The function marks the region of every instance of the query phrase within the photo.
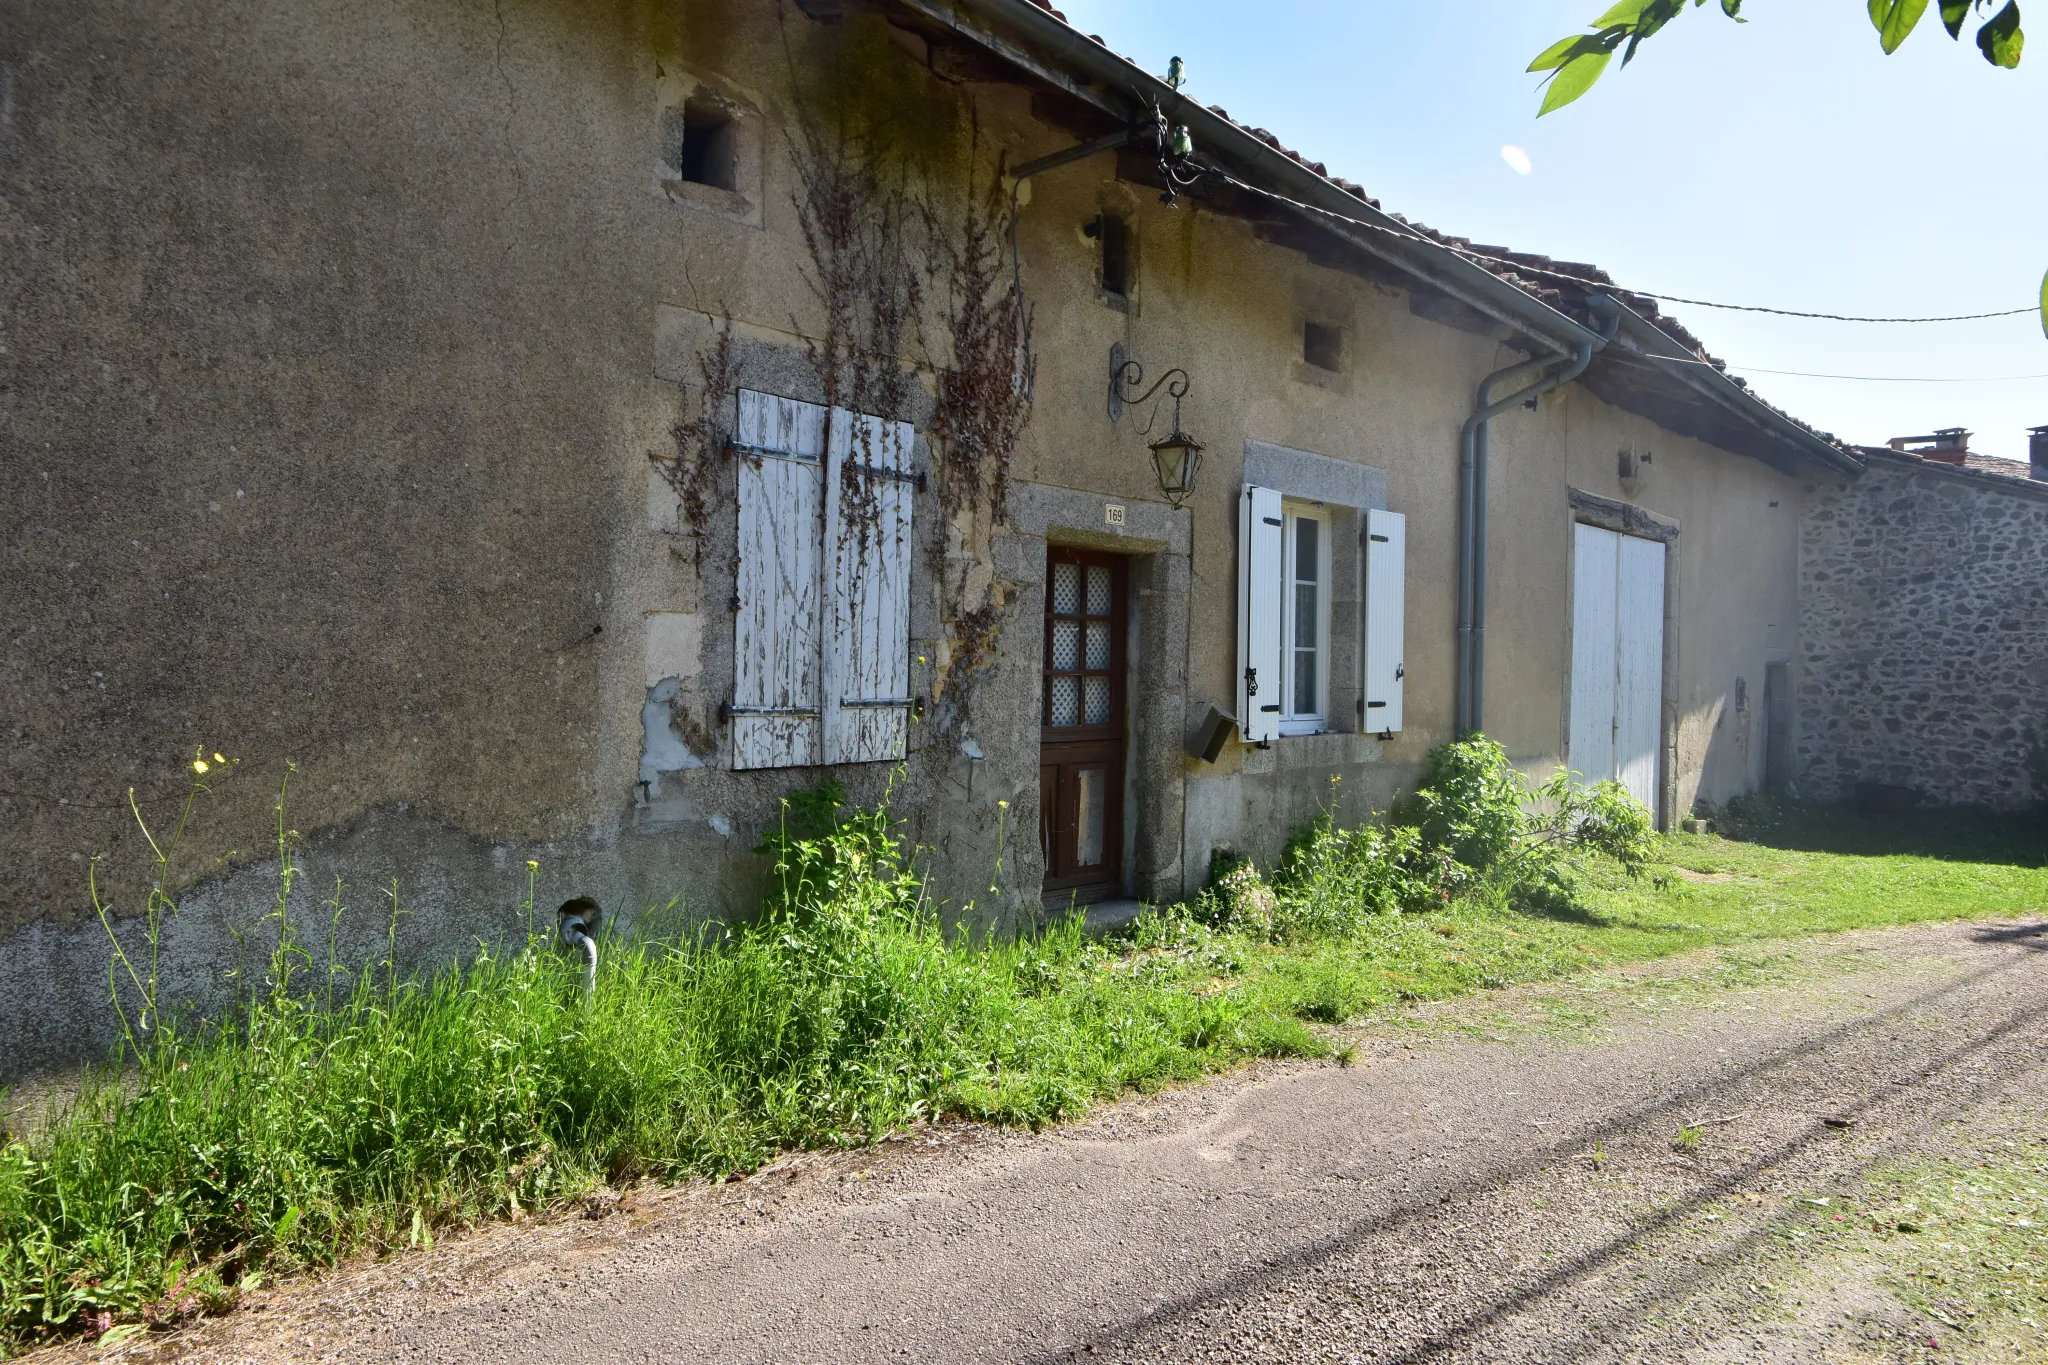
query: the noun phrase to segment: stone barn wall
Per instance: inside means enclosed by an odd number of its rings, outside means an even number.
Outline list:
[[[2028,730],[2048,727],[2048,485],[1872,451],[1865,476],[1844,487],[1823,486],[1809,502],[1801,536],[1801,654],[1798,686],[1798,791],[1822,799],[1848,795],[1859,781],[1914,787],[1932,802],[2014,808],[2048,796],[2035,789],[2028,762]]]

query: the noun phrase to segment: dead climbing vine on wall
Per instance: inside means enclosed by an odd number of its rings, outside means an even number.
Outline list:
[[[671,426],[672,451],[651,451],[648,456],[678,499],[681,524],[693,533],[699,545],[708,527],[712,491],[728,450],[723,418],[737,388],[737,366],[732,343],[732,321],[723,314],[715,324],[715,341],[698,356],[699,388],[694,413]]]
[[[801,109],[790,138],[797,220],[810,265],[805,278],[822,311],[823,329],[806,339],[807,353],[828,407],[895,421],[907,418],[919,382],[905,357],[926,296],[931,216],[902,167],[892,165],[873,132],[841,113],[835,117]],[[841,456],[841,536],[858,559],[875,551],[879,525],[877,432],[872,423],[854,423]]]
[[[948,326],[952,363],[940,372],[931,432],[940,445],[940,500],[947,514],[987,515],[996,524],[1006,519],[1010,461],[1030,417],[1029,317],[1003,258],[1010,210],[1003,188],[1002,162],[999,158],[984,190],[977,188],[971,171],[967,205],[958,231],[942,244],[948,256]]]
[[[996,527],[1006,521],[1010,463],[1029,419],[1033,377],[1029,343],[1030,317],[1003,257],[1013,208],[1004,191],[1003,161],[999,154],[984,186],[980,185],[981,145],[978,124],[970,124],[968,193],[958,227],[942,237],[951,363],[939,372],[931,429],[940,503],[949,524],[971,551],[966,565],[947,573],[947,541],[938,542],[933,567],[942,582],[943,612],[949,624],[949,652],[938,690],[962,696],[990,659],[1002,619],[1001,590],[992,572],[982,563]]]
[[[989,554],[995,530],[1006,518],[1011,460],[1030,416],[1029,320],[1006,256],[1011,211],[1000,154],[991,156],[971,104],[956,89],[910,76],[884,25],[850,17],[840,23],[783,35],[796,97],[786,132],[796,224],[806,257],[805,280],[818,310],[808,325],[793,318],[826,406],[895,422],[916,420],[924,398],[919,371],[933,380],[928,431],[932,474],[942,523],[929,538],[943,631],[932,696],[950,698],[940,720],[964,717],[972,680],[986,670],[1003,622],[1003,597]],[[730,322],[701,361],[703,384],[695,417],[675,427],[675,454],[659,462],[683,505],[683,518],[702,540],[726,435],[718,429],[736,385]],[[828,433],[828,443],[839,443],[838,544],[830,549],[864,564],[884,536],[882,423],[855,422]]]

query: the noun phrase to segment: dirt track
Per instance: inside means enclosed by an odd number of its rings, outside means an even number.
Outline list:
[[[485,1231],[462,1241],[268,1293],[249,1311],[120,1354],[197,1362],[541,1362],[1224,1361],[1952,1360],[1969,1341],[1907,1311],[1854,1266],[1802,1259],[1781,1234],[1800,1196],[1848,1187],[1874,1161],[1953,1145],[1989,1131],[2048,1132],[2048,923],[1928,926],[1769,946],[1770,962],[1711,954],[1588,983],[1509,992],[1359,1028],[1356,1065],[1267,1065],[1190,1090],[1114,1106],[1085,1123],[1035,1137],[948,1126],[864,1152],[789,1159],[742,1183],[638,1194],[597,1216]],[[1677,1129],[1705,1120],[1697,1148],[1674,1149]]]

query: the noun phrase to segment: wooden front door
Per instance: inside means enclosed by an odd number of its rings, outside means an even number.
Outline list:
[[[1122,556],[1053,546],[1048,553],[1041,746],[1041,839],[1046,862],[1045,901],[1052,908],[1113,898],[1121,892],[1126,688],[1127,564]]]

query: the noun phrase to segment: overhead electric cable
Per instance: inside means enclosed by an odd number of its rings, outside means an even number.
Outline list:
[[[1694,365],[1734,372],[1848,381],[1895,383],[1946,383],[2013,382],[2048,380],[2048,373],[2038,374],[1998,376],[1957,376],[1935,377],[1852,375],[1780,370],[1751,366],[1723,360],[1664,355],[1638,351],[1630,351],[1623,354],[1663,364]]]
[[[1904,324],[1969,321],[2038,314],[2038,306],[1976,314],[1907,317],[1903,316],[1862,316],[1800,311],[1762,306],[1720,303],[1617,286],[1626,292],[1665,302],[1733,311],[1743,311],[1809,319],[1830,320],[1861,323]],[[1560,272],[1538,271],[1583,283],[1591,283]],[[1499,258],[1479,257],[1490,261]]]
[[[1750,373],[1832,380],[1891,383],[1949,383],[2014,382],[2048,380],[2048,374],[1989,376],[1918,377],[1846,375],[1788,371],[1742,366],[1731,364],[1729,369]]]
[[[1352,227],[1451,252],[1476,263],[1498,265],[1517,273],[1547,276],[1583,287],[1612,290],[1669,303],[1800,318],[1876,324],[1912,324],[1969,321],[2039,314],[2038,305],[2006,310],[1957,315],[1919,316],[1866,316],[1802,311],[1755,305],[1724,303],[1667,294],[1597,280],[1475,250],[1411,230],[1405,231],[1369,222],[1244,182],[1212,168],[1206,172],[1229,185],[1294,208],[1327,217]]]

